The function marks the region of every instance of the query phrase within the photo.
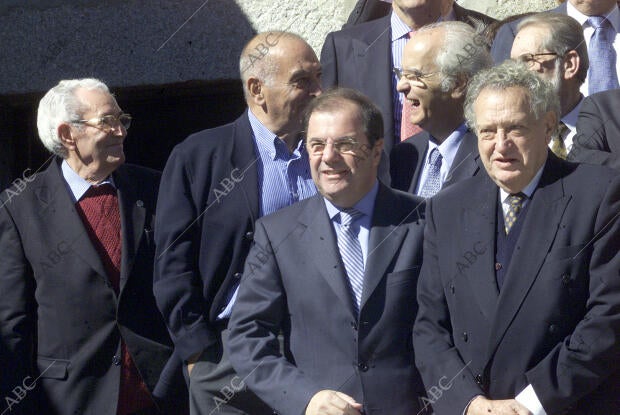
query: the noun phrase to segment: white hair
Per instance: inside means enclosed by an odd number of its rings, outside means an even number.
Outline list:
[[[90,78],[85,79],[63,80],[47,92],[41,100],[39,104],[37,118],[37,126],[40,140],[47,149],[52,153],[64,158],[68,156],[67,150],[63,145],[58,133],[59,124],[76,121],[81,118],[81,114],[85,111],[84,104],[75,94],[76,90],[80,89],[91,90],[98,90],[109,93],[108,87],[102,82],[96,79]]]

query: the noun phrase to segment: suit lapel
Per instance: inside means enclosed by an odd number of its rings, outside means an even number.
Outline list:
[[[58,235],[59,240],[68,243],[72,251],[101,276],[107,282],[108,278],[102,262],[87,233],[81,218],[78,213],[64,181],[60,167],[60,160],[54,160],[45,173],[45,179],[42,185],[34,189],[35,195],[45,211],[44,218],[50,217],[46,222],[46,226],[50,227],[53,234]]]
[[[311,199],[299,216],[299,221],[306,227],[306,231],[302,237],[301,243],[308,247],[308,254],[314,262],[321,275],[346,308],[355,316],[355,312],[347,278],[342,261],[340,257],[336,236],[333,230],[333,226],[328,215],[322,195],[316,195]]]
[[[447,177],[442,187],[442,189],[456,182],[475,175],[475,174],[480,168],[477,162],[479,155],[477,147],[477,138],[475,134],[468,130],[464,136],[458,149]]]
[[[535,280],[555,238],[563,215],[570,199],[570,195],[564,195],[562,178],[563,165],[559,160],[550,154],[538,187],[532,196],[524,224],[512,257],[499,300],[497,311],[497,317],[492,329],[490,339],[490,349],[491,353],[496,348]],[[534,236],[537,243],[531,243]]]
[[[237,178],[239,184],[244,194],[247,204],[252,216],[252,223],[255,223],[259,216],[258,183],[258,174],[257,165],[260,157],[256,154],[253,139],[253,133],[251,128],[246,110],[242,116],[233,123],[231,157],[231,161],[234,168],[234,173],[230,172],[231,176],[231,180]]]
[[[489,322],[494,319],[499,293],[496,282],[494,264],[496,221],[496,212],[498,200],[498,188],[486,174],[479,177],[483,184],[476,187],[474,196],[470,199],[473,203],[465,208],[463,222],[467,226],[463,230],[463,244],[459,245],[463,252],[459,253],[456,272],[467,277],[474,293],[477,302],[483,314]],[[475,259],[471,260],[465,257],[466,252],[475,251],[477,255]]]
[[[380,184],[375,203],[368,245],[368,255],[364,275],[364,283],[360,307],[360,311],[368,299],[371,295],[378,284],[384,277],[388,268],[399,249],[408,231],[406,227],[401,226],[395,219],[407,215],[394,214],[394,209],[398,209],[398,203],[386,187]]]
[[[410,139],[412,145],[416,147],[418,154],[418,160],[415,165],[412,178],[407,192],[415,194],[419,179],[424,167],[424,163],[427,151],[428,151],[429,145],[430,133],[424,131],[419,134],[414,136]]]
[[[118,194],[121,219],[122,241],[122,254],[120,279],[120,289],[122,290],[131,272],[136,254],[141,241],[145,223],[145,218],[146,210],[137,195],[135,186],[128,180],[125,174],[122,174],[123,169],[122,166],[113,175]]]

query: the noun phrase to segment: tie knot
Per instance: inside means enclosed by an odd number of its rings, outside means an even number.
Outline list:
[[[359,218],[364,215],[364,214],[356,209],[352,208],[348,208],[346,209],[342,209],[340,212],[341,226],[347,227],[351,226],[352,223]]]
[[[604,28],[610,26],[610,22],[609,21],[606,17],[602,16],[590,16],[587,21],[595,30],[599,28],[599,27]]]
[[[442,155],[438,149],[439,148],[434,148],[431,152],[429,156],[429,161],[427,162],[431,165],[436,166],[438,165],[441,166]]]
[[[509,205],[513,207],[520,206],[526,197],[526,195],[521,192],[520,192],[516,194],[511,194],[507,197],[507,201]]]

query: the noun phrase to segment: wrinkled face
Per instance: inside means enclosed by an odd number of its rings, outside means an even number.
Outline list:
[[[397,85],[397,90],[405,95],[404,105],[411,106],[411,118],[405,121],[418,125],[432,134],[436,131],[443,129],[447,117],[453,118],[452,114],[455,103],[450,92],[445,92],[440,89],[441,74],[435,60],[435,56],[442,42],[440,31],[433,31],[413,35],[406,45],[403,53],[402,68],[405,73],[418,73],[421,77],[418,82],[407,80],[407,76],[402,76]]]
[[[606,15],[613,8],[616,3],[616,0],[569,0],[570,3],[578,10],[582,13],[589,16],[598,15]]]
[[[123,149],[123,143],[127,133],[126,129],[120,123],[114,128],[107,132],[94,122],[79,124],[70,124],[75,145],[69,148],[69,158],[78,170],[86,168],[91,172],[111,172],[125,161],[125,157]],[[81,114],[82,120],[93,120],[108,115],[119,116],[122,112],[115,99],[111,94],[98,90],[89,90],[79,89],[74,93],[82,102],[86,111]]]
[[[271,81],[263,85],[262,92],[264,96],[267,115],[275,129],[274,133],[296,131],[300,130],[304,110],[309,101],[321,93],[320,79],[321,71],[320,64],[314,52],[307,44],[296,39],[281,37],[277,46],[270,51],[277,68],[275,75]]]
[[[474,103],[473,109],[475,114],[480,156],[488,173],[495,183],[509,193],[516,193],[522,191],[531,181],[547,158],[547,146],[551,135],[557,123],[556,115],[552,112],[547,113],[536,119],[531,109],[526,91],[519,87],[512,87],[504,90],[483,89]]]
[[[382,139],[377,141],[374,146],[370,147],[359,118],[357,106],[348,102],[344,102],[341,108],[336,111],[313,113],[309,119],[306,143],[309,155],[312,177],[320,193],[338,207],[346,208],[351,207],[370,191],[376,180],[378,167],[381,155],[383,143]],[[355,146],[339,144],[351,141],[357,142]],[[317,154],[318,150],[322,150],[322,154]]]

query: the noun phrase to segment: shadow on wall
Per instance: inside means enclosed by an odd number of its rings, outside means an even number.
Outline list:
[[[29,167],[34,172],[50,156],[39,142],[36,130],[36,109],[43,94],[61,79],[96,77],[105,82],[117,96],[120,106],[134,118],[125,146],[128,161],[159,169],[163,168],[171,148],[190,133],[234,120],[245,108],[239,77],[238,60],[242,47],[256,32],[237,4],[229,0],[153,1],[96,1],[92,0],[46,1],[22,0],[18,2],[7,1],[0,9],[0,55],[12,57],[3,66],[3,76],[0,80],[0,184],[3,188]]]

